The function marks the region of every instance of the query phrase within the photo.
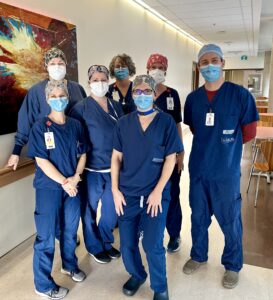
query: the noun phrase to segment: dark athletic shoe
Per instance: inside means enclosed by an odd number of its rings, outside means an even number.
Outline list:
[[[121,255],[120,251],[119,251],[113,247],[111,249],[107,250],[105,250],[105,251],[111,259],[116,259],[120,257]]]
[[[168,290],[165,290],[167,291],[160,293],[156,293],[155,291],[154,295],[153,300],[169,300]]]
[[[177,252],[180,248],[180,241],[181,243],[180,237],[170,237],[170,238],[169,242],[167,246],[167,250],[170,254],[171,253]]]
[[[96,254],[89,253],[93,258],[95,261],[101,264],[105,264],[110,262],[111,260],[111,259],[105,251],[101,251],[103,252],[100,252]]]
[[[123,289],[122,290],[124,294],[128,296],[132,296],[137,292],[139,288],[146,280],[146,277],[145,279],[141,281],[137,280],[132,277],[130,277],[130,279],[123,285]]]

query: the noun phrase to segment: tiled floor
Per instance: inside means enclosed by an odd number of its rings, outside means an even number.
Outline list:
[[[167,254],[167,264],[170,300],[240,300],[273,300],[273,270],[245,264],[240,276],[240,284],[233,290],[226,290],[221,285],[221,280],[224,270],[220,263],[224,240],[218,224],[213,220],[210,230],[210,243],[209,262],[194,275],[190,276],[182,274],[182,266],[188,258],[191,245],[190,226],[190,210],[188,204],[188,174],[184,172],[181,180],[183,213],[182,250],[172,255]],[[123,267],[121,259],[106,265],[97,264],[86,252],[83,243],[77,250],[80,266],[88,275],[86,281],[77,284],[73,282],[66,276],[60,273],[61,264],[59,255],[58,244],[57,245],[53,273],[56,282],[69,288],[70,292],[66,299],[77,300],[120,300],[129,298],[121,294],[121,287],[128,277]],[[272,206],[272,188],[261,182],[262,187],[257,209],[253,208],[253,188],[249,200],[247,200],[243,191],[243,213],[245,228],[245,255],[247,263],[262,265],[272,268],[272,258],[273,254],[272,245]],[[41,298],[35,295],[33,289],[32,260],[32,251],[33,237],[0,259],[0,300],[37,300]],[[133,298],[134,300],[152,299],[152,292],[147,281]],[[242,190],[245,190],[246,182],[246,175],[249,168],[246,155],[243,160],[242,185]],[[187,154],[189,153],[191,138],[189,134],[185,140]],[[118,242],[118,234],[116,230],[115,234]]]

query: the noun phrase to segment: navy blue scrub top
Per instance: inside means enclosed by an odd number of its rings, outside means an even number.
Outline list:
[[[83,127],[79,121],[72,118],[67,117],[65,124],[60,125],[55,123],[47,117],[44,117],[36,122],[32,127],[29,138],[28,151],[28,156],[32,158],[38,157],[40,158],[49,160],[58,170],[61,174],[67,177],[73,176],[76,171],[79,156],[87,152],[88,148],[88,142]],[[36,164],[36,171],[34,181],[34,187],[37,189],[48,189],[57,190],[62,189],[61,185],[47,176]],[[53,132],[55,144],[55,149],[47,149],[45,142],[45,132]]]
[[[102,108],[95,100],[90,97],[88,97],[77,104],[71,109],[70,116],[82,122],[86,129],[88,133],[91,144],[91,150],[88,152],[87,157],[86,167],[91,169],[100,170],[105,170],[110,168],[111,164],[111,158],[113,146],[113,137],[114,129],[116,125],[117,121],[123,114],[122,108],[119,103],[112,100],[108,99],[108,107],[109,113],[106,113]]]
[[[50,107],[46,101],[45,88],[48,81],[49,80],[45,80],[38,83],[31,88],[26,95],[18,114],[18,118],[17,131],[15,137],[15,146],[12,154],[20,155],[23,146],[27,144],[30,131],[33,124],[38,120],[46,116],[50,113]],[[67,107],[65,113],[68,114],[72,107],[79,101],[85,98],[86,94],[82,86],[77,83],[73,81],[68,80],[67,84],[69,96],[69,102]]]
[[[152,192],[159,180],[161,175],[165,157],[171,154],[183,151],[183,146],[179,137],[176,125],[172,118],[167,114],[159,111],[144,133],[142,129],[137,112],[134,112],[121,118],[116,127],[114,138],[114,149],[123,153],[123,160],[120,172],[119,181],[119,188],[124,195],[133,196],[147,196]],[[169,187],[168,182],[165,189]]]
[[[134,101],[132,95],[132,81],[129,86],[128,90],[124,98],[121,92],[117,86],[116,83],[114,83],[109,86],[108,97],[120,103],[122,107],[124,114],[127,114],[136,110],[136,105],[135,107]]]
[[[175,89],[168,87],[167,88],[154,102],[156,106],[157,107],[161,110],[171,115],[176,123],[178,123],[182,122],[181,110],[181,106],[180,99],[178,93]],[[168,106],[168,101],[173,101],[173,106]],[[168,98],[172,98],[174,100],[168,100]]]
[[[247,89],[230,82],[225,82],[220,88],[211,102],[208,99],[204,86],[189,94],[186,100],[184,111],[184,123],[190,126],[193,130],[193,141],[189,164],[190,177],[196,177],[203,176],[211,178],[221,178],[233,176],[240,176],[240,164],[242,153],[242,148],[243,142],[241,126],[257,121],[259,118],[254,99]],[[210,112],[215,113],[214,126],[205,126],[206,114]]]

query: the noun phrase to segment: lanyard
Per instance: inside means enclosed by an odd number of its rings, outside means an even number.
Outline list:
[[[117,113],[116,110],[115,110],[113,105],[109,99],[107,99],[107,100],[113,111],[115,115],[115,117],[110,114],[110,112],[108,113],[110,117],[116,121],[119,119],[117,118],[119,118]]]

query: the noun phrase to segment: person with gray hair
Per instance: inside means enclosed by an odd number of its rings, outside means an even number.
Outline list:
[[[168,294],[165,250],[163,244],[164,231],[170,199],[170,183],[169,179],[173,171],[176,160],[176,153],[183,151],[183,146],[175,123],[171,116],[154,108],[153,103],[156,82],[150,75],[138,75],[133,82],[132,94],[137,110],[125,116],[119,120],[115,129],[111,167],[112,183],[112,190],[114,198],[116,212],[118,217],[120,236],[120,248],[125,268],[131,277],[123,286],[123,294],[130,296],[134,295],[142,284],[146,281],[147,275],[142,263],[138,245],[139,241],[139,232],[140,226],[143,233],[142,243],[149,266],[151,287],[154,292],[153,300],[169,300]]]
[[[72,278],[75,282],[82,282],[86,277],[85,273],[79,269],[77,259],[75,252],[77,241],[77,233],[80,217],[80,198],[78,194],[78,184],[84,169],[88,147],[84,129],[79,121],[72,118],[66,117],[64,112],[69,102],[67,84],[66,80],[53,81],[48,81],[45,87],[46,100],[51,110],[48,116],[42,118],[35,123],[31,130],[29,138],[28,156],[35,159],[36,169],[34,181],[34,187],[36,190],[36,203],[34,216],[37,233],[34,245],[34,253],[33,264],[35,291],[38,295],[44,296],[50,299],[61,299],[68,293],[68,289],[57,285],[51,275],[55,248],[55,237],[56,231],[60,231],[60,247],[62,262],[61,273],[66,274]]]

